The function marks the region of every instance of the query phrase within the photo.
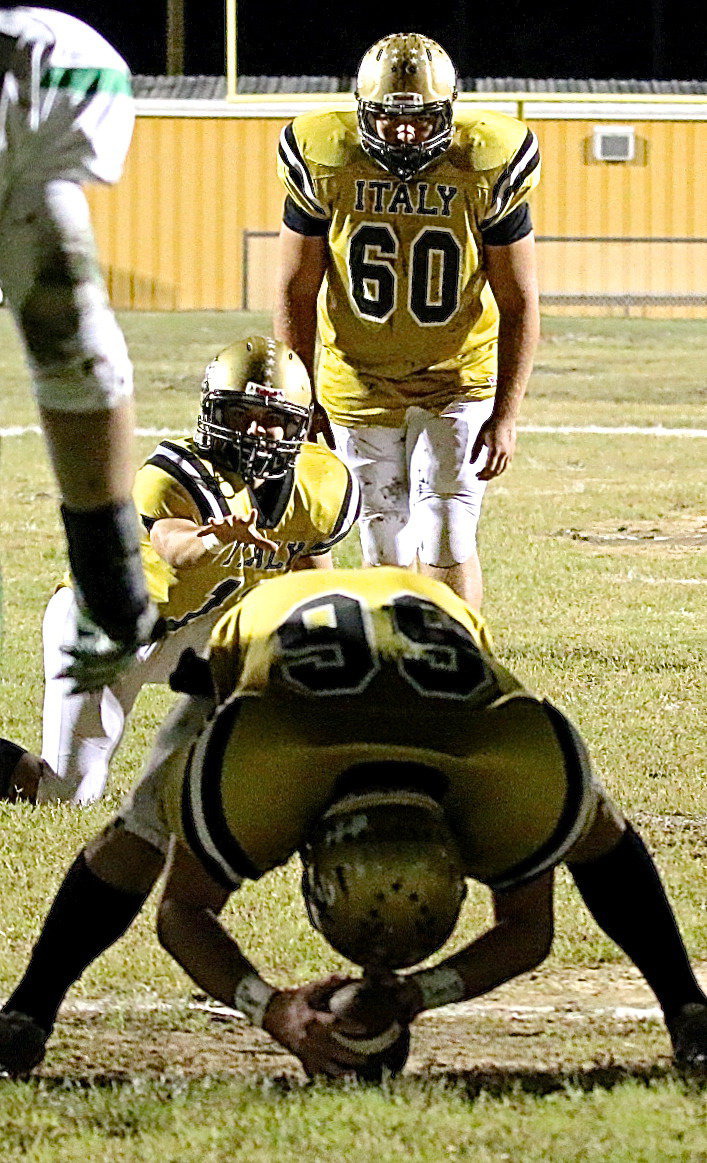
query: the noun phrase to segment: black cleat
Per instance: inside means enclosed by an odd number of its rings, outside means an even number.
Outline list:
[[[39,1064],[44,1057],[46,1045],[49,1035],[28,1015],[18,1011],[0,1012],[0,1075],[12,1077],[20,1077],[27,1074]]]
[[[682,1007],[678,1014],[670,1023],[668,1029],[672,1043],[675,1061],[678,1066],[707,1072],[707,1004],[691,1003]]]

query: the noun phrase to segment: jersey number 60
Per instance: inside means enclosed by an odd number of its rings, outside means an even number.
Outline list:
[[[411,244],[407,263],[408,277],[407,309],[420,326],[438,326],[447,323],[459,307],[462,247],[450,229],[426,227],[420,231]],[[392,228],[386,224],[362,223],[353,233],[349,244],[348,261],[352,297],[360,316],[379,322],[385,322],[396,309],[398,298],[398,275],[392,264],[397,260],[400,243]]]

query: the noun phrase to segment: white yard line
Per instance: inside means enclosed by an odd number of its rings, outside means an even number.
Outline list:
[[[635,584],[662,585],[702,586],[707,585],[707,578],[699,578],[695,577],[687,578],[659,578],[635,574],[623,576],[618,576],[608,573],[603,576],[611,578],[612,582]]]
[[[571,434],[633,435],[667,437],[698,438],[707,438],[707,429],[682,427],[676,428],[668,428],[661,425],[651,426],[611,426],[589,425],[583,426],[563,425],[557,426],[547,425],[519,425],[519,431],[528,433]]]
[[[178,429],[166,428],[138,428],[134,431],[137,436],[154,437],[170,437],[174,438],[184,436],[187,426]],[[19,437],[27,435],[40,435],[41,431],[39,425],[25,425],[21,426],[0,427],[0,438],[8,438]]]
[[[617,1020],[646,1021],[657,1021],[663,1017],[659,1006],[607,1006],[575,1007],[570,1003],[558,1006],[552,1005],[506,1005],[476,1002],[466,1002],[451,1007],[435,1016],[449,1020],[454,1020],[455,1016],[495,1016],[514,1020],[553,1015],[572,1022],[591,1021],[600,1016]]]
[[[661,1019],[661,1009],[656,1005],[636,1006],[619,1005],[615,1006],[589,1005],[578,999],[575,1006],[571,1001],[560,1005],[547,1004],[531,1005],[471,1001],[447,1007],[434,1015],[436,1019],[452,1021],[461,1016],[497,1017],[512,1020],[519,1020],[554,1015],[571,1022],[590,1021],[600,1016],[620,1021],[657,1021]],[[154,1000],[126,1002],[106,998],[72,1002],[62,1007],[62,1016],[91,1016],[109,1014],[182,1013],[186,1010],[206,1013],[221,1019],[246,1020],[241,1012],[216,1002],[190,1000],[183,1003]]]
[[[613,436],[633,435],[698,439],[707,437],[707,429],[682,427],[670,428],[660,426],[642,426],[558,425],[521,425],[518,430],[522,433],[562,435],[592,435],[597,434]],[[142,427],[135,430],[137,437],[179,437],[185,434],[185,427],[177,429]],[[36,425],[0,427],[0,437],[9,438],[40,433],[40,428]]]

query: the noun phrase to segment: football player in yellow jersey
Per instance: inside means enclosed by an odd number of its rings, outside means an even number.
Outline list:
[[[162,728],[143,776],[113,822],[78,854],[52,906],[24,976],[0,1015],[0,1068],[21,1074],[40,1061],[63,997],[91,960],[123,933],[142,906],[169,853],[169,869],[157,920],[161,942],[207,994],[238,1009],[298,1056],[309,1074],[372,1073],[378,1064],[369,1052],[383,1031],[394,1031],[397,1066],[405,1059],[408,1024],[422,1011],[478,996],[543,961],[553,934],[553,868],[564,860],[594,918],[638,966],[662,1005],[677,1061],[707,1068],[707,999],[695,978],[656,868],[639,836],[595,779],[580,734],[556,707],[530,693],[491,656],[489,639],[480,618],[443,584],[400,569],[299,572],[258,585],[220,619],[212,635],[209,660],[185,653],[172,685],[189,692]],[[346,979],[334,978],[280,990],[264,981],[216,917],[243,879],[258,879],[299,852],[304,863],[303,892],[311,921],[334,949],[365,970],[384,1021],[378,1032],[328,1007]],[[413,968],[442,947],[455,926],[469,877],[491,888],[496,921],[488,931],[430,969]]]
[[[437,43],[418,34],[395,34],[376,43],[363,57],[357,79],[358,112],[317,112],[298,117],[282,132],[278,169],[286,191],[275,307],[275,333],[299,353],[312,373],[317,333],[320,344],[317,372],[318,422],[356,473],[362,488],[361,538],[366,564],[418,564],[421,572],[445,581],[476,609],[481,605],[482,579],[476,544],[476,528],[486,482],[506,469],[515,449],[517,415],[530,373],[540,327],[533,236],[527,198],[539,179],[539,155],[536,137],[524,124],[503,114],[478,110],[454,114],[456,75],[451,60]]]
[[[283,344],[257,335],[227,346],[206,369],[195,437],[162,441],[137,474],[133,494],[142,524],[142,557],[150,594],[162,617],[163,634],[156,643],[139,651],[119,679],[90,694],[77,695],[62,674],[66,664],[65,643],[70,640],[78,609],[72,588],[65,584],[51,598],[44,619],[45,688],[43,757],[57,775],[41,780],[40,803],[62,798],[85,804],[101,796],[107,779],[109,763],[122,737],[126,719],[143,684],[166,681],[184,648],[203,649],[216,618],[258,579],[294,569],[330,567],[329,549],[349,532],[358,512],[358,488],[349,470],[330,449],[305,441],[311,410],[311,390],[307,372],[298,357]]]

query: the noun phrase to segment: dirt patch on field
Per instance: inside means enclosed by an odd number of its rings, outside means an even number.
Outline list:
[[[624,522],[609,521],[599,522],[586,529],[562,529],[557,535],[585,543],[601,552],[635,553],[656,552],[671,556],[681,556],[704,549],[707,544],[707,519],[702,515],[682,515],[658,520],[628,520]]]
[[[671,1070],[669,1042],[653,997],[636,970],[602,967],[584,971],[568,970],[533,974],[500,989],[487,998],[425,1015],[415,1024],[407,1073],[482,1080],[491,1087],[495,1078],[534,1079],[533,1086],[552,1086],[552,1080],[589,1080],[613,1075],[651,1077]],[[48,1080],[92,1083],[129,1081],[141,1076],[172,1081],[209,1076],[299,1082],[305,1079],[297,1061],[264,1034],[221,1008],[196,997],[187,1004],[125,1008],[105,1002],[65,1007],[38,1075]],[[701,968],[701,979],[707,984],[707,962]]]

